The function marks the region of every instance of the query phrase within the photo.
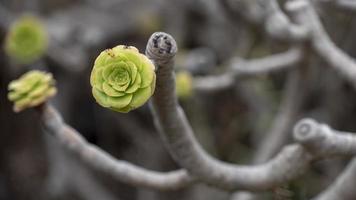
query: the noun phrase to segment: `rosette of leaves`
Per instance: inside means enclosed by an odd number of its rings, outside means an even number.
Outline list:
[[[34,70],[26,73],[16,80],[11,81],[8,86],[9,93],[8,94],[8,99],[14,103],[14,107],[13,108],[15,112],[19,112],[27,108],[37,106],[45,102],[49,98],[55,95],[57,91],[55,87],[55,81],[52,76],[52,74],[36,70]]]
[[[92,88],[92,92],[96,102],[102,106],[118,112],[126,113],[143,105],[152,95],[154,93],[156,76],[154,70],[154,64],[144,55],[139,53],[139,52],[135,47],[120,45],[110,49],[108,49],[100,53],[100,54],[95,61],[93,69],[91,73],[90,81]]]
[[[178,97],[184,99],[189,97],[192,96],[193,92],[193,88],[192,83],[193,85],[193,79],[191,75],[188,71],[179,71],[176,75],[176,93]]]
[[[5,50],[7,54],[17,62],[23,64],[28,64],[33,62],[41,57],[45,52],[47,48],[48,44],[48,36],[46,30],[40,21],[36,17],[32,16],[23,16],[12,24],[6,37],[5,46]]]

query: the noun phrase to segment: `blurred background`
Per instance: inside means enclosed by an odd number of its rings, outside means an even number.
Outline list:
[[[287,51],[291,46],[289,42],[270,37],[264,30],[264,26],[243,14],[243,9],[234,7],[236,0],[71,0],[0,0],[0,47],[4,46],[5,38],[12,23],[23,14],[30,13],[42,19],[49,36],[49,46],[44,56],[30,64],[20,64],[6,55],[4,48],[0,48],[0,200],[114,200],[172,200],[176,199],[195,200],[220,200],[231,199],[231,194],[199,183],[179,191],[165,192],[140,188],[115,181],[111,177],[88,168],[61,148],[52,138],[46,136],[40,129],[38,115],[31,109],[17,114],[12,111],[12,105],[7,99],[7,84],[30,69],[39,69],[51,72],[57,81],[58,93],[51,101],[61,112],[66,122],[75,128],[90,142],[97,145],[117,158],[128,161],[146,168],[161,171],[167,171],[179,168],[169,155],[156,131],[147,105],[126,114],[117,113],[98,106],[91,94],[89,79],[94,60],[102,50],[121,44],[136,46],[143,53],[150,34],[157,31],[163,31],[172,35],[177,41],[179,50],[176,62],[177,70],[187,70],[195,77],[201,78],[221,73],[234,59],[252,60]],[[272,157],[284,144],[291,143],[291,127],[298,119],[308,116],[329,124],[336,129],[347,131],[356,131],[356,94],[354,89],[321,59],[309,52],[304,52],[309,56],[298,64],[307,75],[297,82],[293,81],[295,71],[288,68],[275,72],[236,78],[234,84],[212,91],[194,89],[191,96],[179,99],[200,142],[209,153],[224,161],[242,164],[257,163],[268,159],[258,159],[258,149],[268,141],[269,134],[283,123],[283,139],[270,144],[274,149]],[[261,199],[309,199],[318,193],[334,180],[348,162],[349,158],[332,158],[314,163],[307,173],[275,191],[263,193]],[[329,1],[314,1],[325,28],[334,42],[351,56],[356,56],[356,11],[337,6]],[[282,10],[285,1],[280,2]]]

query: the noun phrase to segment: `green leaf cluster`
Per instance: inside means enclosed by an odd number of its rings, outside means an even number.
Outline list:
[[[100,54],[95,61],[93,69],[91,73],[90,81],[92,88],[92,92],[96,102],[102,106],[118,112],[126,113],[143,105],[152,95],[154,93],[156,76],[154,70],[154,64],[144,55],[139,53],[139,52],[135,47],[120,45],[110,49],[108,49],[100,53]]]
[[[15,112],[19,112],[27,108],[33,107],[41,104],[45,102],[49,98],[55,95],[57,91],[55,87],[55,81],[50,73],[47,73],[37,70],[27,72],[18,79],[10,82],[8,86],[9,93],[8,94],[8,99],[14,103],[14,108],[13,108]]]

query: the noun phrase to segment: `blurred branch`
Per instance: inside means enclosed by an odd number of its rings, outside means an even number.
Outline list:
[[[267,34],[274,38],[281,39],[287,41],[301,41],[307,39],[307,30],[303,27],[298,25],[291,22],[287,16],[283,13],[278,4],[276,0],[227,0],[227,4],[244,17],[250,22],[258,25],[262,25]]]
[[[97,147],[88,143],[79,133],[64,123],[58,112],[50,105],[44,105],[40,110],[42,123],[46,131],[55,137],[62,145],[65,148],[70,152],[82,159],[83,162],[89,166],[99,171],[109,174],[118,180],[132,185],[144,187],[161,190],[175,190],[186,186],[192,183],[193,179],[189,177],[185,171],[181,170],[170,172],[156,172],[144,169],[124,161],[118,160],[108,154]]]
[[[227,68],[226,72],[220,75],[214,75],[202,77],[194,77],[194,88],[198,91],[204,91],[211,92],[216,91],[230,87],[235,83],[234,77],[249,76],[272,72],[285,69],[293,66],[300,61],[302,57],[302,53],[300,48],[293,48],[285,52],[267,56],[263,58],[259,58],[248,60],[244,60],[240,58],[236,58],[232,60]]]
[[[302,69],[300,65],[300,68],[292,70],[289,73],[288,79],[285,87],[283,96],[282,101],[277,114],[270,129],[266,132],[264,139],[258,144],[257,149],[253,158],[253,163],[256,164],[265,162],[276,154],[282,147],[287,141],[289,136],[289,131],[299,112],[302,105],[305,94],[305,86],[301,83],[305,82]],[[238,192],[232,196],[231,200],[247,200],[258,199],[258,195],[252,193],[242,192]]]
[[[326,62],[343,76],[356,88],[356,61],[351,57],[344,52],[334,44],[323,27],[312,5],[308,1],[302,0],[292,0],[287,3],[287,8],[291,13],[294,19],[300,24],[305,27],[309,30],[310,40],[312,48],[316,54],[320,56]]]
[[[55,140],[56,139],[50,137],[50,135],[46,135],[46,143],[48,155],[50,171],[46,186],[50,196],[57,199],[64,196],[70,192],[75,192],[84,199],[91,200],[99,199],[106,200],[112,200],[117,199],[111,192],[98,182],[88,169],[75,159],[68,154]]]
[[[305,85],[301,84],[304,82],[303,70],[299,69],[296,69],[290,72],[283,94],[282,101],[277,114],[270,129],[266,135],[265,139],[261,143],[258,148],[256,152],[256,156],[254,159],[254,163],[259,163],[264,162],[269,159],[276,154],[281,147],[285,144],[289,136],[288,134],[287,134],[295,120],[300,110],[305,94]]]

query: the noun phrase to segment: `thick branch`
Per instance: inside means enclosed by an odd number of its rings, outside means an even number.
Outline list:
[[[44,127],[45,131],[54,136],[61,144],[65,148],[70,152],[82,159],[85,164],[97,170],[108,174],[118,180],[132,185],[161,190],[175,190],[186,186],[192,183],[193,179],[189,176],[185,170],[181,170],[170,172],[158,172],[147,170],[124,161],[118,160],[113,157],[99,148],[89,143],[77,132],[72,128],[65,124],[57,111],[51,105],[43,105],[40,110],[41,117],[41,121]]]

